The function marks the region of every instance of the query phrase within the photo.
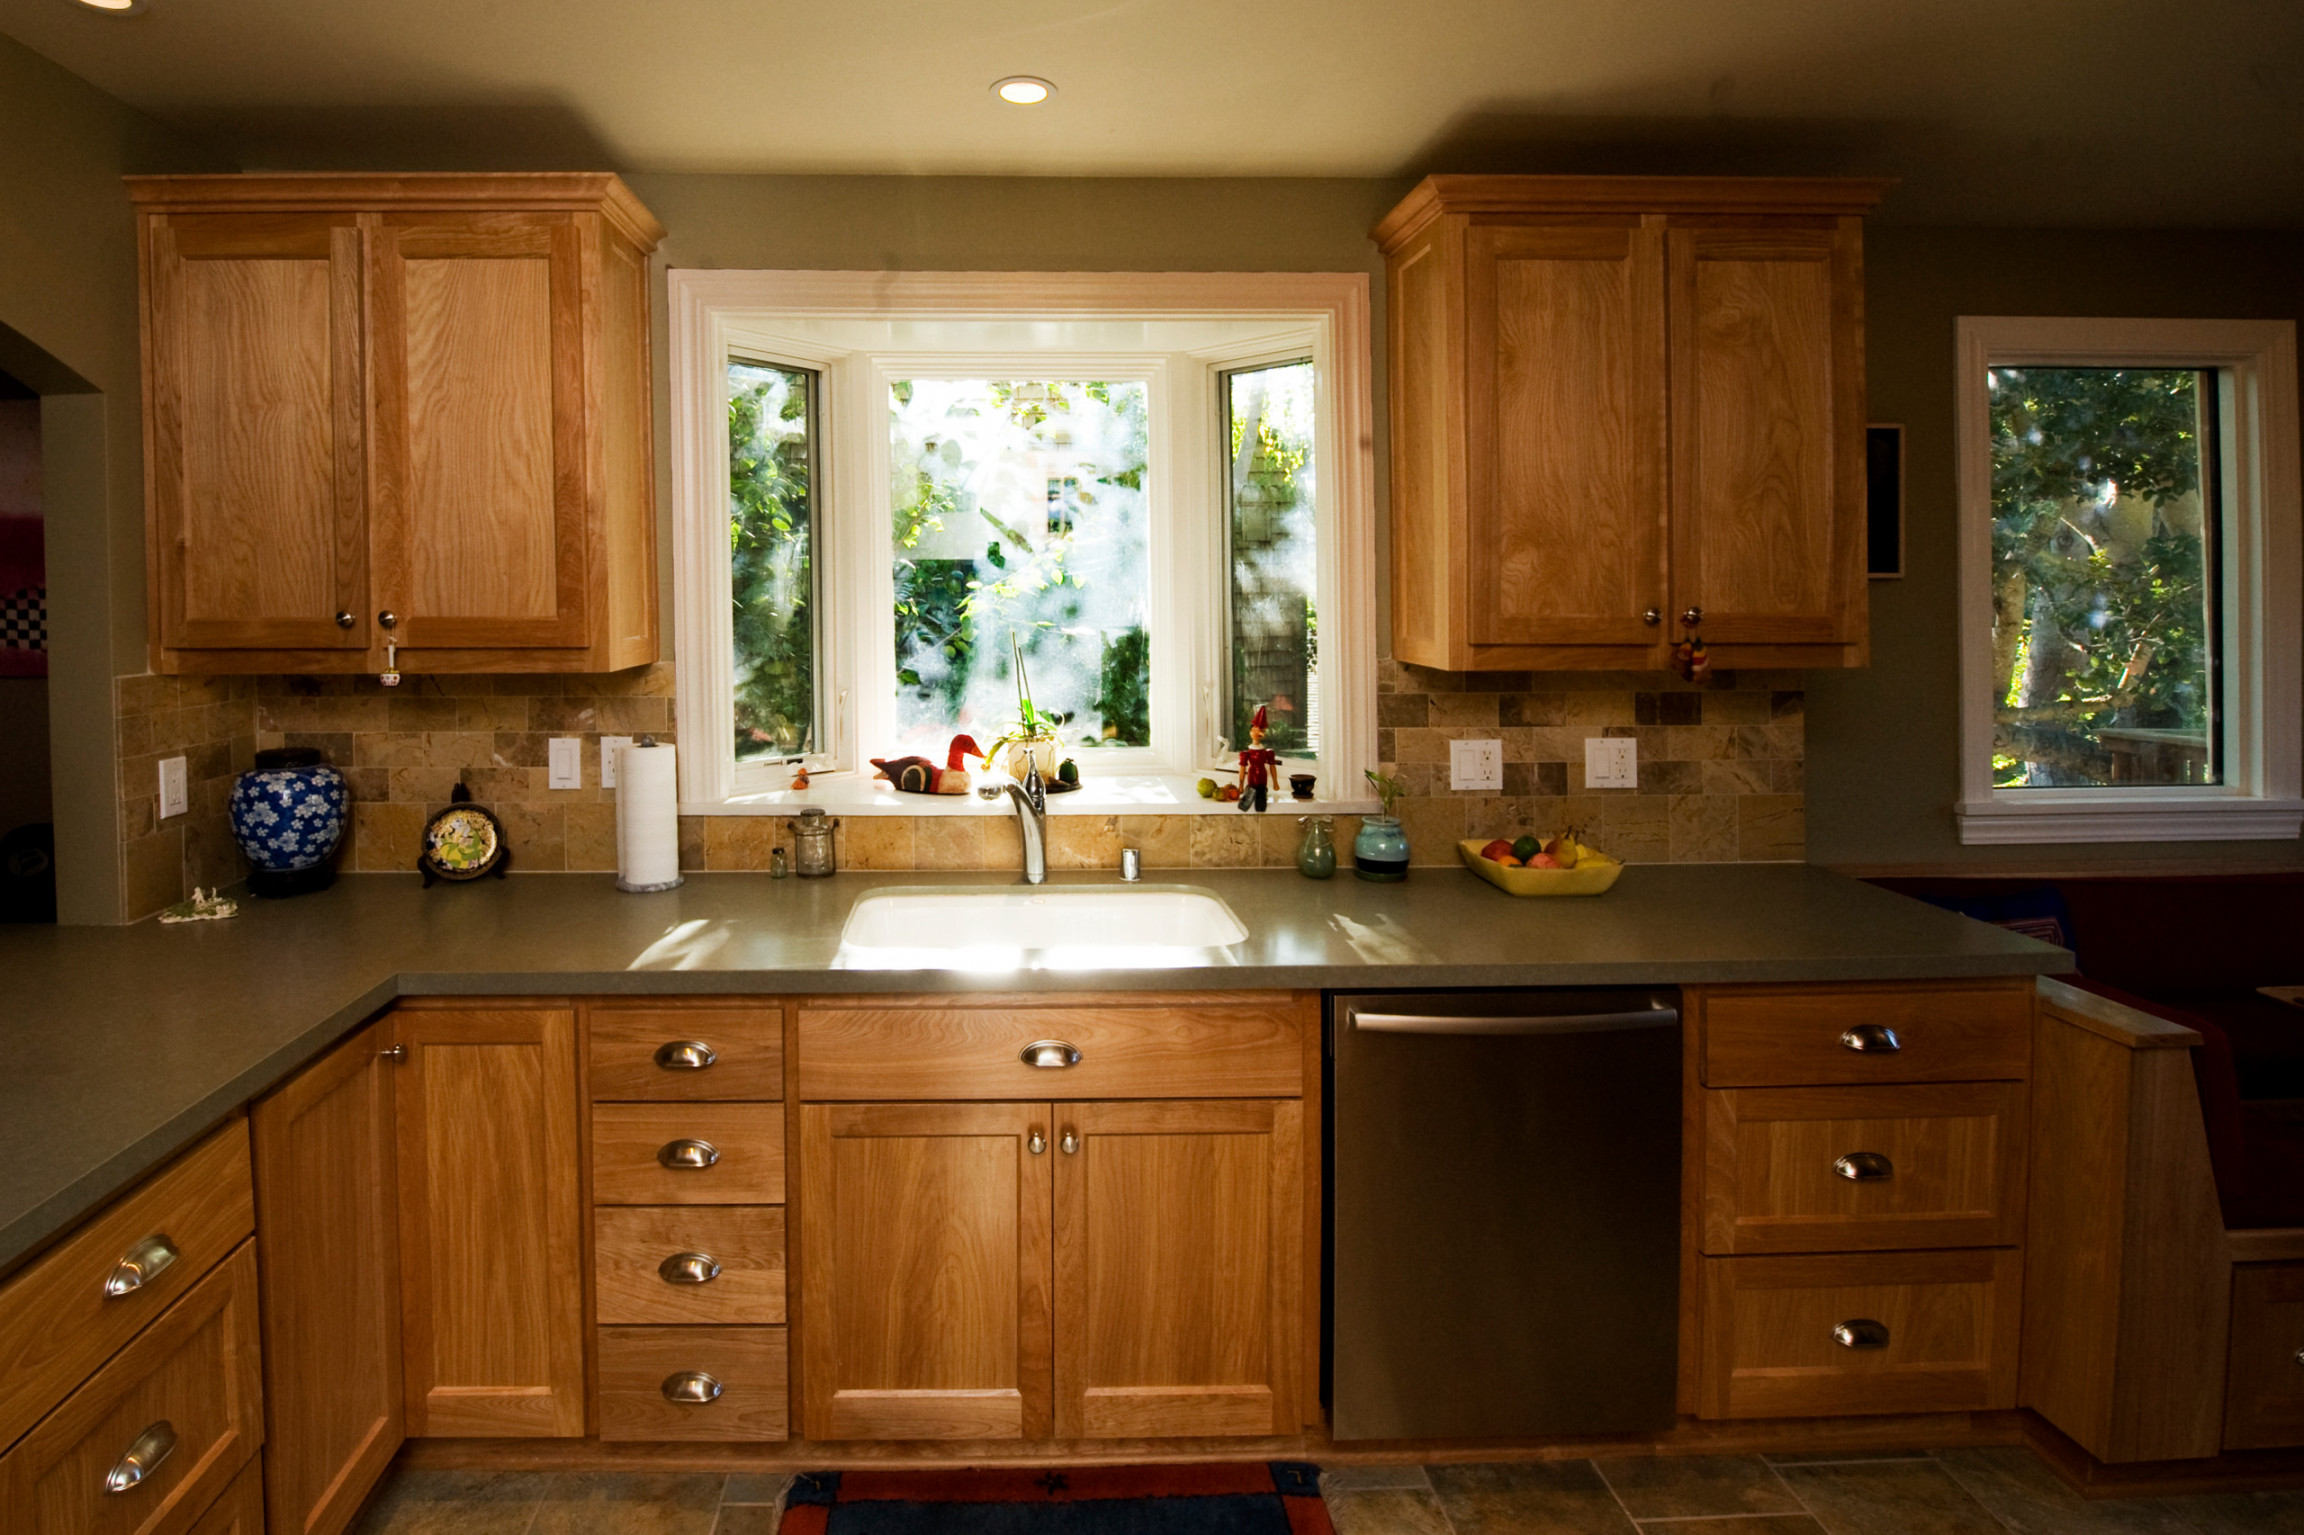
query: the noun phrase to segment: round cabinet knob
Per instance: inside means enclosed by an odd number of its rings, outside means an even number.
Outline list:
[[[710,1255],[698,1252],[679,1252],[667,1256],[658,1266],[659,1277],[667,1284],[686,1286],[704,1285],[717,1278],[722,1273],[722,1266]]]
[[[724,1388],[720,1380],[705,1371],[682,1371],[667,1377],[662,1384],[661,1391],[666,1400],[674,1403],[700,1405],[715,1401],[722,1395]]]
[[[2299,1348],[2293,1356],[2295,1362],[2301,1367],[2304,1367],[2304,1348]]]
[[[717,1059],[716,1053],[708,1043],[690,1040],[666,1042],[658,1047],[653,1056],[655,1065],[665,1070],[701,1070],[711,1067]]]
[[[1854,1350],[1875,1350],[1887,1347],[1889,1342],[1889,1332],[1885,1324],[1873,1319],[1851,1319],[1836,1325],[1831,1334],[1833,1341],[1840,1346]]]
[[[1060,1142],[1060,1148],[1063,1153],[1069,1155],[1075,1154],[1079,1151],[1081,1143],[1077,1133],[1068,1127],[1063,1131]]]
[[[1852,1182],[1869,1182],[1886,1180],[1893,1176],[1893,1167],[1889,1158],[1881,1154],[1867,1151],[1856,1151],[1838,1157],[1832,1165],[1837,1176]]]
[[[1860,1053],[1894,1054],[1900,1052],[1901,1042],[1895,1030],[1887,1026],[1875,1024],[1858,1024],[1847,1029],[1839,1036],[1841,1045],[1846,1049]]]
[[[390,610],[382,610],[378,616],[378,622],[381,627],[388,630],[396,628],[398,620],[396,613]]]
[[[1701,606],[1690,606],[1682,613],[1682,623],[1688,627],[1696,627],[1702,622],[1703,612]]]
[[[1029,1131],[1027,1143],[1030,1154],[1037,1156],[1045,1153],[1047,1146],[1046,1136],[1040,1128],[1036,1126]]]
[[[1026,1065],[1042,1069],[1063,1069],[1078,1064],[1082,1054],[1076,1047],[1065,1041],[1049,1039],[1033,1042],[1023,1047],[1019,1057]]]
[[[656,1159],[664,1168],[678,1170],[698,1170],[708,1168],[716,1164],[720,1157],[717,1148],[707,1141],[697,1138],[682,1138],[668,1142],[659,1149]]]
[[[1647,626],[1654,627],[1660,625],[1662,617],[1662,610],[1656,607],[1649,607],[1642,615],[1643,621]]]
[[[336,626],[343,630],[349,630],[354,627],[356,620],[355,615],[349,611],[340,611],[333,616]]]
[[[129,1446],[106,1474],[103,1486],[107,1494],[125,1493],[140,1485],[171,1455],[177,1444],[177,1434],[169,1420],[161,1420],[148,1426]]]
[[[120,1298],[135,1293],[176,1262],[179,1252],[168,1235],[160,1233],[145,1237],[130,1248],[121,1258],[102,1286],[106,1298]]]

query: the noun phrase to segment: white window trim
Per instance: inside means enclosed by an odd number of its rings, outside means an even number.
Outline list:
[[[735,765],[726,523],[725,359],[732,348],[821,367],[825,417],[852,416],[880,373],[824,351],[812,358],[779,336],[773,346],[747,345],[743,338],[795,317],[902,318],[1254,319],[1291,337],[1191,354],[1203,366],[1226,366],[1305,353],[1296,333],[1308,336],[1319,368],[1320,578],[1321,808],[1357,808],[1363,771],[1376,765],[1375,491],[1369,282],[1365,274],[1085,273],[899,273],[676,270],[668,273],[677,710],[682,811],[694,814],[790,813],[795,795],[762,791],[759,772],[740,775]],[[860,585],[881,562],[857,559],[878,525],[871,518],[833,516],[820,498],[821,545],[832,568],[821,577],[820,687],[894,688],[870,657],[847,654],[839,608],[872,599]],[[1221,570],[1205,531],[1176,518],[1168,531],[1175,559],[1154,559],[1155,584],[1204,567],[1214,587],[1195,605],[1208,616],[1189,634],[1153,634],[1155,674],[1168,656],[1191,663],[1192,677],[1212,676],[1221,652]],[[1086,793],[1051,802],[1064,812],[1211,808],[1174,783],[1150,784],[1140,775],[1109,794]],[[804,801],[849,813],[957,813],[949,799],[881,793],[860,781],[810,790]],[[1175,760],[1204,761],[1214,746],[1213,700],[1155,724],[1155,747]],[[841,441],[839,421],[830,420],[822,452],[825,463],[850,466],[831,490],[885,487],[885,453]],[[842,716],[865,724],[871,715],[837,709],[826,753],[841,766],[860,761],[859,743],[843,735]],[[1178,455],[1213,431],[1212,422],[1178,418],[1168,440]]]
[[[1959,528],[1961,723],[1961,793],[1955,813],[1963,844],[2291,839],[2304,828],[2304,677],[2300,677],[2300,607],[2304,607],[2295,328],[2291,321],[1959,317],[1955,414]],[[2225,709],[2229,732],[2224,785],[2141,788],[1996,790],[1992,785],[1991,447],[1986,372],[1991,366],[2217,367],[2227,378],[2222,424],[2228,538],[2223,552]]]

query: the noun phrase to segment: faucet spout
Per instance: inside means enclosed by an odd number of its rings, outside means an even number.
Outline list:
[[[1046,794],[1035,763],[1031,763],[1022,785],[1012,781],[979,787],[979,796],[989,799],[1007,798],[1014,803],[1020,828],[1022,851],[1022,881],[1029,885],[1040,885],[1046,882]]]

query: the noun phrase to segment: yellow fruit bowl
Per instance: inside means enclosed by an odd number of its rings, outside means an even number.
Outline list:
[[[1505,866],[1480,855],[1488,839],[1465,839],[1458,842],[1460,856],[1466,866],[1493,885],[1516,897],[1597,895],[1610,890],[1624,869],[1622,863],[1579,843],[1579,863],[1572,869],[1553,869]]]

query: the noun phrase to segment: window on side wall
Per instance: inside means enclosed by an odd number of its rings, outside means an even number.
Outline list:
[[[2291,838],[2299,833],[2298,466],[2293,326],[2286,322],[1961,319],[1957,410],[1961,576],[1962,765],[1961,838],[1968,843]]]
[[[1358,277],[1031,278],[674,272],[677,682],[684,803],[778,809],[797,762],[819,774],[810,801],[855,809],[872,797],[869,759],[919,754],[941,763],[955,734],[989,745],[1018,723],[1020,683],[1090,784],[1079,807],[1196,805],[1195,778],[1229,775],[1258,708],[1289,770],[1318,774],[1322,802],[1356,802],[1374,755],[1373,521],[1365,280]]]

